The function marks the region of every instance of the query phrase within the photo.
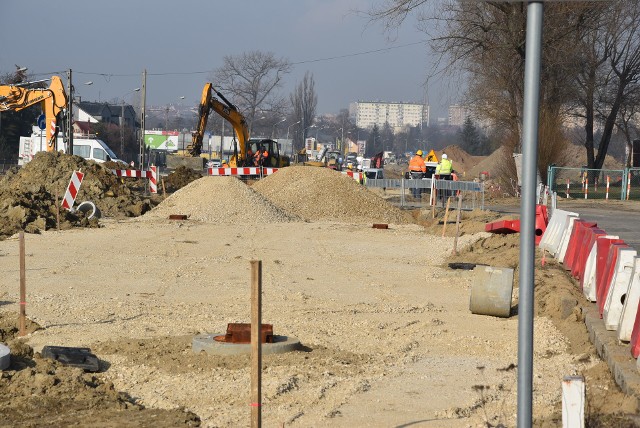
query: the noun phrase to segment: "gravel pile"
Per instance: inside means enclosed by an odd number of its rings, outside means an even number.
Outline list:
[[[303,166],[293,166],[280,169],[277,173],[273,174],[254,184],[253,188],[282,210],[310,221],[333,221],[355,223],[373,223],[377,222],[397,224],[412,223],[410,217],[399,209],[368,190],[348,176],[326,168]]]
[[[227,224],[247,224],[288,222],[301,220],[295,216],[284,212],[251,188],[235,177],[201,177],[175,192],[152,210],[144,215],[143,219],[167,218],[171,215],[187,215],[189,219],[207,222]]]

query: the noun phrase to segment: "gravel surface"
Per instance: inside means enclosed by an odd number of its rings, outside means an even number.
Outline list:
[[[515,426],[518,317],[500,318],[470,314],[469,299],[474,272],[448,269],[454,239],[405,220],[404,214],[345,176],[324,169],[288,167],[254,185],[256,191],[234,178],[207,177],[193,181],[140,219],[103,219],[101,228],[43,232],[26,238],[27,316],[37,325],[21,343],[39,351],[46,345],[90,347],[101,360],[101,372],[89,379],[30,360],[0,379],[0,410],[29,417],[33,426],[49,421],[54,408],[59,416],[73,397],[74,382],[82,382],[87,401],[83,412],[64,413],[68,425],[89,426],[99,420],[107,427],[148,426],[194,425],[194,413],[205,427],[234,427],[250,425],[250,358],[193,354],[190,340],[200,333],[224,333],[228,323],[250,321],[250,260],[262,260],[263,322],[273,324],[275,334],[297,337],[305,347],[299,351],[263,358],[263,424],[269,427],[291,426],[306,427],[400,426],[461,427]],[[562,268],[550,262],[536,271],[537,300],[534,341],[534,426],[561,425],[561,381],[565,375],[582,374],[587,378],[589,413],[637,412],[637,400],[617,391],[605,364],[596,357],[580,316],[579,293]],[[458,241],[458,261],[471,262],[489,257],[498,267],[517,259],[518,247],[511,237],[498,237],[469,229]],[[19,311],[18,243],[16,236],[0,242],[0,270],[8,280],[0,282],[1,310],[6,317]],[[126,412],[114,412],[99,392],[112,389],[127,393],[131,401],[116,401],[118,407],[144,406],[156,413],[138,413],[134,423]],[[371,221],[390,222],[389,230],[373,229]],[[187,221],[168,221],[169,214],[188,214]],[[56,395],[55,384],[70,384],[62,396]],[[310,177],[323,184],[316,187],[305,180]],[[518,308],[516,288],[512,307]]]

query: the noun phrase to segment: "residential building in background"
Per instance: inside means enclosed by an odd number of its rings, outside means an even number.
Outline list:
[[[350,104],[350,116],[356,117],[356,126],[360,128],[371,129],[376,125],[381,129],[387,122],[395,133],[405,130],[410,127],[419,127],[428,126],[429,120],[429,106],[424,104],[407,103],[399,102],[367,102],[360,101]]]
[[[467,117],[471,117],[473,120],[473,117],[471,113],[471,109],[467,106],[459,105],[450,105],[448,109],[448,125],[453,126],[462,127]]]

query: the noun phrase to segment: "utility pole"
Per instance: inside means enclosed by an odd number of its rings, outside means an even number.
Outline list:
[[[140,124],[141,122],[140,142],[139,153],[139,161],[140,169],[144,168],[143,167],[144,159],[144,150],[145,122],[146,96],[146,69],[144,69],[142,77],[142,84],[141,119]]]
[[[120,136],[121,140],[120,149],[120,159],[124,159],[124,124],[125,104],[124,99],[122,99],[121,117],[120,120]]]
[[[68,83],[68,101],[67,124],[67,130],[66,130],[68,137],[67,136],[68,153],[73,155],[73,97],[72,72],[70,68],[67,73]],[[47,126],[51,126],[48,123]]]

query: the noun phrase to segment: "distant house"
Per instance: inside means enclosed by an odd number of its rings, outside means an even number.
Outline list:
[[[122,126],[134,127],[137,125],[136,118],[136,113],[133,107],[127,104],[120,105],[104,103],[79,101],[81,102],[74,103],[74,120],[79,122],[100,123],[112,124]]]

